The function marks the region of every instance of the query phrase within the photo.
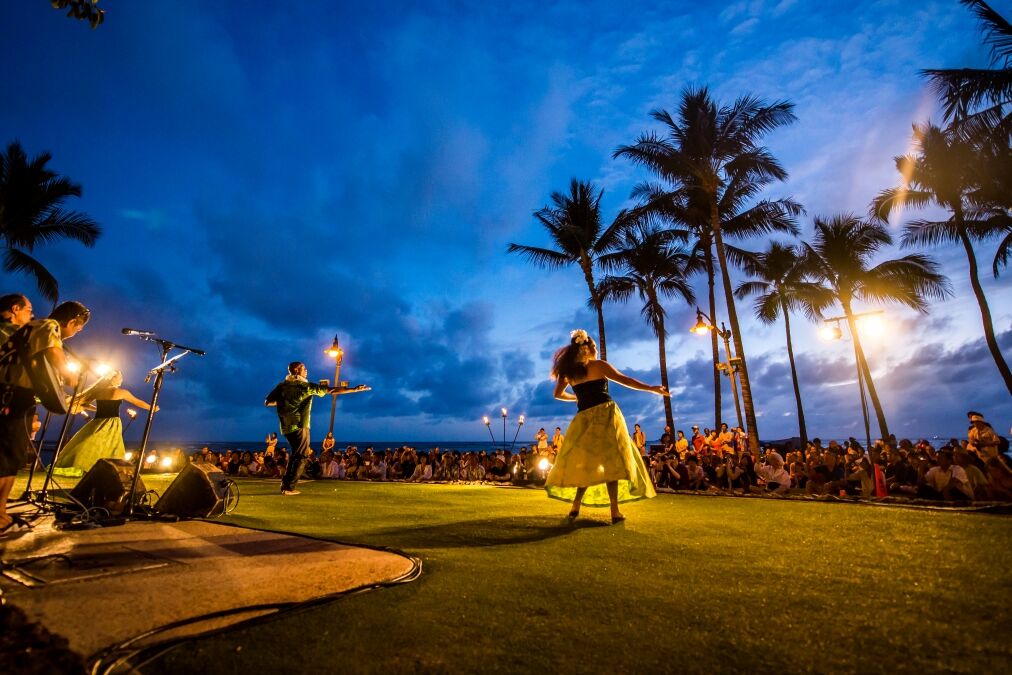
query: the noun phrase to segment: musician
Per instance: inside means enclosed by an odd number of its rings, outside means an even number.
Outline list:
[[[22,362],[21,351],[13,347],[21,340],[28,345],[24,351],[29,359],[41,353],[62,378],[64,385],[74,387],[77,383],[77,374],[68,369],[62,342],[82,331],[90,317],[90,312],[82,303],[71,301],[58,305],[47,319],[32,321],[14,333],[5,345],[4,364],[0,371],[0,442],[0,536],[17,524],[6,512],[6,503],[19,468],[24,465],[30,443],[31,428],[35,410],[34,386],[26,363]]]
[[[31,321],[34,317],[32,304],[28,298],[22,294],[16,293],[0,297],[0,344],[4,343],[14,332]]]
[[[276,406],[281,432],[288,442],[291,452],[291,456],[282,480],[281,495],[296,495],[300,493],[294,487],[304,468],[307,454],[310,449],[310,426],[312,397],[330,394],[345,394],[369,390],[364,384],[351,388],[312,383],[307,380],[308,370],[304,363],[296,361],[289,364],[288,373],[284,381],[278,384],[266,397],[264,406]]]

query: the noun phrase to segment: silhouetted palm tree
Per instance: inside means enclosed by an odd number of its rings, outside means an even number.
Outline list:
[[[687,280],[687,272],[693,261],[689,253],[674,244],[677,236],[668,231],[639,226],[627,230],[617,251],[601,256],[601,266],[607,270],[614,270],[617,274],[608,274],[600,283],[600,294],[605,299],[625,301],[635,292],[644,303],[641,312],[658,338],[659,362],[662,385],[668,388],[668,378],[665,339],[667,332],[665,326],[666,313],[661,299],[680,296],[689,304],[694,303],[694,296]],[[674,430],[673,414],[670,397],[663,397],[666,423]]]
[[[944,102],[946,119],[956,121],[963,125],[969,121],[971,126],[1002,127],[1006,141],[1012,128],[1012,115],[1008,114],[1012,99],[1012,24],[987,3],[980,0],[961,0],[962,4],[970,8],[980,21],[985,33],[984,43],[991,48],[991,69],[931,69],[923,71]]]
[[[887,422],[861,344],[853,309],[853,301],[892,302],[908,306],[922,313],[927,313],[927,299],[942,299],[951,294],[947,279],[937,271],[937,264],[928,256],[913,254],[871,266],[871,261],[879,250],[892,244],[892,237],[882,224],[863,221],[852,215],[838,215],[825,220],[815,218],[812,243],[803,242],[813,279],[830,292],[834,300],[840,304],[854,343],[855,357],[873,403],[882,437],[887,438],[889,434]]]
[[[801,311],[810,320],[818,320],[823,309],[833,303],[833,298],[825,288],[809,280],[810,275],[804,249],[771,241],[765,251],[748,255],[744,261],[744,269],[753,278],[739,285],[735,292],[736,297],[743,299],[750,296],[757,296],[754,307],[755,316],[763,323],[772,324],[782,315],[785,323],[787,349],[796,401],[801,447],[807,446],[808,438],[803,406],[796,366],[789,318],[791,311]]]
[[[873,214],[884,222],[894,212],[907,206],[918,207],[937,205],[952,214],[945,221],[915,220],[905,226],[902,242],[903,247],[948,244],[961,244],[968,261],[970,282],[981,314],[986,344],[1008,389],[1012,395],[1012,372],[1000,351],[995,335],[990,308],[979,279],[978,266],[973,243],[999,234],[999,223],[992,219],[981,219],[979,192],[981,160],[974,146],[950,130],[943,130],[929,123],[914,126],[914,140],[915,154],[896,158],[896,168],[905,179],[902,185],[882,191],[872,203]]]
[[[636,185],[631,196],[640,200],[640,204],[628,212],[626,219],[631,222],[651,222],[665,225],[681,235],[687,241],[693,241],[691,255],[696,263],[690,269],[694,272],[705,272],[707,283],[709,315],[715,323],[718,315],[715,296],[716,270],[718,265],[715,258],[712,232],[706,203],[693,203],[694,194],[698,199],[699,193],[682,187],[667,188],[659,184],[647,182]],[[743,202],[746,196],[733,189],[722,191],[720,202],[726,207],[722,209],[724,221],[721,228],[725,236],[742,239],[779,232],[798,234],[795,216],[803,212],[801,205],[790,199],[763,200],[745,209]],[[715,365],[720,362],[717,331],[710,331],[711,351],[714,365],[713,372],[714,412],[715,428],[720,428],[722,419],[721,373]],[[740,267],[746,253],[735,246],[726,245],[728,260]]]
[[[597,191],[591,182],[583,182],[573,178],[571,182],[569,195],[554,191],[551,196],[552,206],[546,206],[532,214],[545,228],[557,248],[551,249],[510,243],[507,252],[520,254],[536,265],[548,269],[558,269],[571,265],[578,265],[583,273],[589,292],[590,304],[597,311],[600,351],[602,359],[607,359],[605,328],[602,303],[594,277],[595,260],[615,246],[619,234],[624,226],[620,215],[608,228],[603,229],[600,212],[600,201],[604,191]]]
[[[68,197],[81,197],[81,187],[47,168],[52,154],[44,152],[29,160],[18,141],[9,143],[5,153],[0,154],[0,237],[5,248],[3,266],[7,272],[23,272],[35,278],[39,290],[46,299],[56,302],[59,294],[58,283],[54,277],[40,262],[30,255],[38,245],[66,238],[78,240],[88,247],[92,247],[100,233],[100,228],[91,218],[79,212],[66,210],[61,206]]]
[[[740,364],[741,387],[751,450],[758,455],[758,432],[745,353],[731,285],[728,250],[725,244],[723,227],[731,215],[740,211],[744,203],[754,198],[772,182],[786,179],[787,174],[780,164],[759,142],[767,132],[794,121],[793,104],[783,101],[767,104],[752,96],[739,97],[732,105],[717,106],[706,88],[689,89],[682,93],[677,119],[666,111],[655,111],[651,115],[666,127],[665,138],[653,133],[642,134],[634,145],[621,147],[613,154],[627,157],[651,170],[667,183],[686,190],[690,203],[701,209],[710,230],[722,279],[727,311]]]

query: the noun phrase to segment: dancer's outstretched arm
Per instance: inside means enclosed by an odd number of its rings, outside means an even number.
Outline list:
[[[599,368],[602,375],[608,379],[629,388],[652,393],[663,396],[670,396],[670,392],[662,385],[649,385],[636,379],[622,373],[606,361],[597,361],[595,365]]]

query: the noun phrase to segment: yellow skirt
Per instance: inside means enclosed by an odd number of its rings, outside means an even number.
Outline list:
[[[605,483],[618,480],[618,502],[627,502],[657,496],[638,450],[629,435],[624,417],[614,400],[579,412],[569,425],[561,448],[545,483],[545,488],[549,497],[572,503],[578,487],[588,488],[581,504],[589,507],[610,505]]]

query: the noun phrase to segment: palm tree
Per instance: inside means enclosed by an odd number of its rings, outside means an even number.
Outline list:
[[[815,218],[813,243],[803,242],[812,279],[824,287],[841,307],[854,342],[855,357],[875,410],[882,438],[889,437],[888,425],[861,344],[853,309],[853,301],[892,302],[908,306],[922,313],[927,313],[927,299],[942,299],[952,294],[947,279],[937,271],[937,264],[930,258],[920,254],[911,254],[898,259],[884,261],[872,267],[871,260],[879,250],[892,244],[892,237],[884,226],[877,222],[865,222],[853,215],[836,215],[826,220]]]
[[[651,170],[671,185],[685,190],[691,203],[700,209],[712,237],[722,281],[728,317],[740,363],[741,386],[751,451],[759,454],[758,432],[744,348],[731,285],[728,250],[724,242],[724,225],[743,204],[754,198],[771,182],[786,179],[786,171],[759,141],[769,131],[794,121],[793,104],[782,101],[768,104],[752,96],[742,96],[730,105],[718,106],[705,88],[683,90],[677,120],[665,110],[654,111],[651,116],[666,127],[667,135],[663,138],[654,133],[642,134],[634,145],[620,147],[613,155],[627,157]]]
[[[598,322],[599,346],[602,359],[607,358],[604,318],[601,299],[594,277],[595,263],[600,256],[613,248],[624,225],[621,215],[607,228],[602,231],[600,203],[604,191],[597,191],[591,182],[583,182],[573,178],[568,195],[555,191],[551,196],[552,206],[546,206],[532,214],[545,227],[557,249],[528,246],[512,243],[508,247],[508,253],[519,253],[537,266],[549,269],[559,269],[571,265],[578,265],[583,273],[589,292],[590,305],[596,310]]]
[[[40,262],[30,255],[38,245],[66,238],[78,240],[88,247],[93,246],[100,233],[100,228],[92,219],[82,213],[62,209],[63,202],[70,197],[81,197],[81,187],[46,167],[52,157],[50,153],[44,152],[29,160],[18,141],[12,141],[0,156],[0,237],[5,248],[3,266],[7,272],[23,272],[34,277],[40,292],[47,299],[56,302],[59,294],[58,284],[55,278]]]
[[[810,274],[806,264],[805,250],[773,241],[764,252],[752,254],[745,259],[744,269],[754,279],[741,283],[735,291],[736,298],[743,299],[750,296],[757,296],[754,307],[755,316],[763,323],[772,324],[782,315],[785,323],[787,348],[797,406],[797,413],[801,446],[806,448],[808,441],[807,430],[795,361],[789,316],[792,311],[802,311],[810,321],[820,318],[822,309],[834,302],[823,287],[809,280]]]
[[[1012,395],[1012,373],[999,348],[996,338],[990,308],[979,279],[978,268],[973,242],[991,237],[998,233],[1000,221],[979,218],[979,154],[970,142],[961,138],[952,130],[945,130],[929,123],[914,126],[914,146],[917,154],[896,157],[896,167],[905,180],[900,186],[882,191],[873,201],[872,210],[874,216],[886,223],[891,214],[907,205],[917,207],[936,205],[951,213],[945,221],[915,220],[905,226],[902,242],[903,247],[948,244],[961,245],[968,259],[970,282],[981,314],[986,344],[1008,389]]]
[[[980,21],[985,33],[984,43],[991,48],[991,69],[931,69],[922,71],[943,100],[946,119],[957,121],[960,125],[974,127],[980,125],[1003,128],[1006,141],[1012,128],[1012,117],[1009,113],[1009,107],[1012,102],[1012,36],[1012,24],[983,0],[960,0],[962,4],[970,8]]]
[[[632,197],[640,200],[639,205],[627,213],[626,220],[633,222],[648,222],[663,223],[687,241],[694,241],[690,254],[695,262],[690,268],[690,272],[702,271],[706,274],[709,316],[716,322],[717,313],[715,287],[717,262],[715,258],[712,232],[705,204],[692,203],[694,192],[681,187],[670,189],[660,184],[645,182],[633,188]],[[726,236],[742,239],[779,232],[798,234],[795,217],[804,211],[801,205],[790,199],[763,200],[747,208],[743,205],[745,195],[726,188],[719,197],[725,214],[721,229]],[[710,331],[714,384],[714,412],[715,428],[719,428],[722,420],[721,376],[716,364],[720,361],[716,331]],[[728,259],[740,267],[747,252],[727,244]]]
[[[687,281],[687,273],[692,261],[690,254],[672,243],[679,237],[669,231],[638,226],[627,230],[617,250],[600,258],[602,268],[621,273],[607,275],[600,284],[600,295],[607,300],[624,301],[635,292],[644,303],[641,312],[658,338],[659,362],[662,385],[668,388],[668,378],[665,339],[667,332],[665,325],[666,312],[661,299],[681,296],[689,304],[694,303],[694,295]],[[663,397],[666,424],[674,429],[673,415],[670,397]]]

